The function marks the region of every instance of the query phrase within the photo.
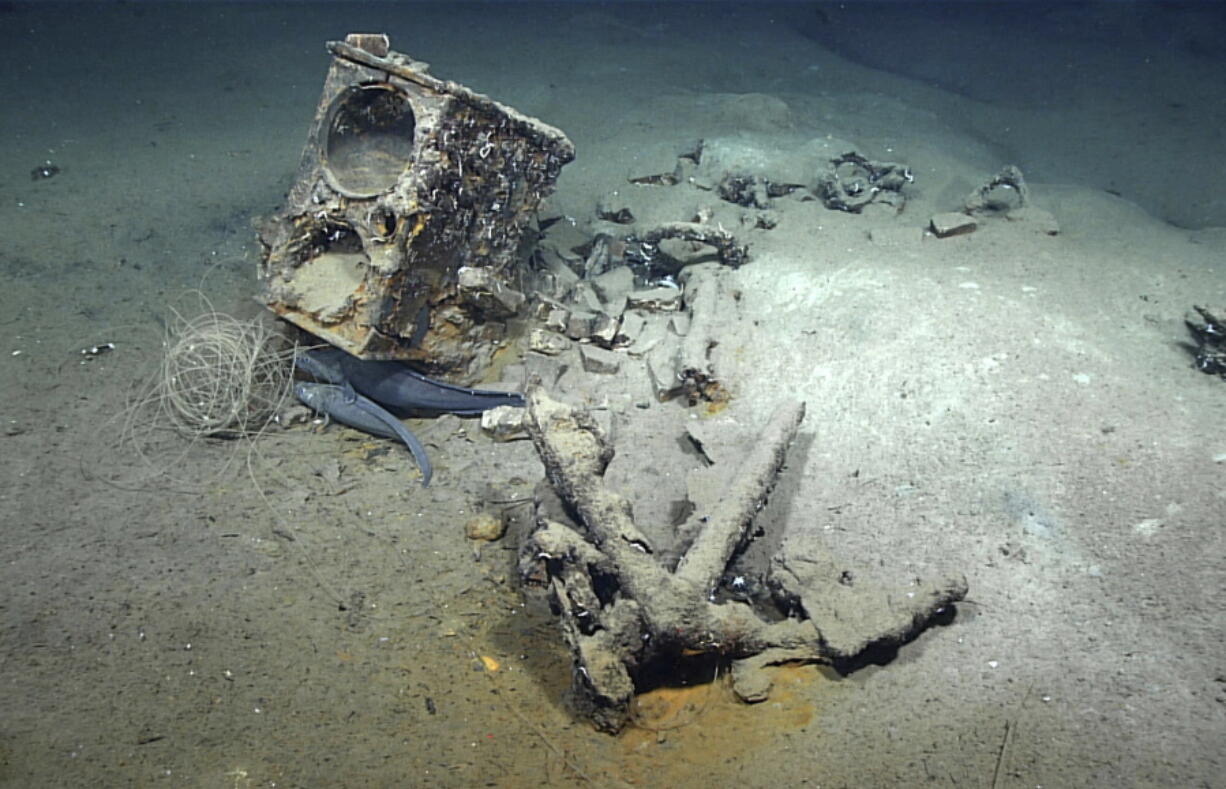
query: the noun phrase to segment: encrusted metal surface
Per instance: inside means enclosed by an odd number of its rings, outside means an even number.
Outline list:
[[[386,35],[359,34],[327,44],[334,57],[286,207],[264,222],[259,236],[266,251],[260,264],[260,302],[301,328],[364,359],[416,359],[433,372],[461,380],[479,374],[502,341],[514,299],[514,270],[524,232],[543,199],[552,191],[561,167],[574,158],[573,145],[561,131],[457,84],[429,76],[426,65],[391,50]],[[462,286],[463,282],[488,282],[488,289]]]

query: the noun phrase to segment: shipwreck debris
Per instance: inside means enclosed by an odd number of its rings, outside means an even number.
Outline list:
[[[561,168],[574,158],[574,147],[561,131],[458,84],[429,75],[428,65],[392,50],[386,34],[351,34],[344,40],[327,43],[333,59],[286,206],[261,224],[260,300],[280,317],[363,359],[406,359],[424,363],[427,372],[459,379],[476,378],[506,335],[506,320],[523,302],[513,271],[520,242],[541,201],[551,192]]]
[[[964,212],[969,215],[981,215],[1006,214],[1026,207],[1031,203],[1030,191],[1020,169],[1012,164],[1004,167],[990,179],[970,193],[964,203]]]
[[[1193,305],[1196,317],[1189,313],[1185,318],[1185,324],[1194,341],[1194,345],[1187,346],[1194,358],[1194,363],[1197,369],[1208,374],[1217,375],[1226,381],[1226,316],[1226,311]]]
[[[753,538],[752,524],[774,487],[804,416],[803,402],[781,403],[717,498],[697,506],[679,530],[689,538],[675,563],[658,552],[635,522],[628,501],[603,483],[602,478],[615,450],[590,411],[576,410],[549,397],[538,383],[530,388],[527,428],[546,469],[549,486],[538,486],[535,529],[521,546],[521,574],[526,585],[547,589],[573,660],[573,685],[579,710],[601,731],[617,732],[629,721],[632,698],[644,676],[699,655],[730,661],[736,691],[747,701],[763,700],[769,692],[770,681],[760,669],[780,661],[819,662],[852,668],[857,654],[873,644],[906,642],[966,593],[966,581],[959,577],[936,583],[920,582],[906,594],[886,595],[867,586],[827,600],[831,582],[837,586],[846,569],[831,560],[792,553],[780,554],[765,587],[778,597],[778,617],[763,618],[756,605],[743,596],[720,594],[730,562]],[[860,606],[870,611],[867,624],[860,624]]]
[[[905,197],[902,191],[904,186],[914,181],[914,176],[910,168],[902,164],[890,162],[874,162],[852,151],[830,160],[830,169],[819,175],[814,191],[823,204],[829,209],[859,214],[870,204],[888,206],[898,213],[905,206]]]
[[[943,238],[968,234],[976,231],[986,221],[1002,218],[1011,222],[1022,222],[1046,235],[1058,235],[1060,225],[1051,213],[1034,205],[1030,189],[1020,169],[1013,165],[1007,165],[970,193],[964,201],[961,211],[940,213],[931,217],[928,227],[935,236]]]
[[[717,264],[707,263],[687,267],[682,276],[685,311],[674,315],[670,323],[672,341],[659,343],[645,354],[648,371],[657,400],[666,401],[679,396],[685,397],[692,405],[700,400],[712,403],[726,402],[730,397],[723,376],[717,368],[712,352],[719,344],[726,322],[739,311],[740,294],[732,285],[724,269]]]

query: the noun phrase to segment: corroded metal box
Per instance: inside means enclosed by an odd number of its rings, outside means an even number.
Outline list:
[[[333,59],[287,205],[261,224],[260,300],[275,313],[316,336],[363,359],[416,359],[429,371],[458,380],[477,376],[506,335],[506,322],[524,301],[514,286],[520,244],[539,204],[552,191],[561,167],[574,158],[574,146],[561,131],[455,83],[429,76],[427,65],[391,50],[387,36],[380,34],[351,34],[344,40],[327,43]]]

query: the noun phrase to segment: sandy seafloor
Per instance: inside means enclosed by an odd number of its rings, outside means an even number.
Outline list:
[[[1226,787],[1226,678],[1223,550],[1226,519],[1226,383],[1192,369],[1182,318],[1193,304],[1226,305],[1226,22],[1214,5],[726,4],[41,5],[0,4],[0,784],[15,787],[711,786]],[[753,259],[735,274],[744,297],[721,348],[733,401],[721,418],[752,431],[783,396],[803,396],[809,413],[767,517],[780,529],[822,529],[834,551],[893,573],[965,572],[971,591],[953,623],[924,633],[892,662],[840,677],[813,667],[780,668],[768,703],[739,705],[723,682],[653,701],[657,724],[608,737],[571,714],[569,659],[547,610],[520,597],[511,537],[477,550],[461,527],[489,498],[527,496],[542,471],[529,442],[494,444],[468,420],[414,421],[438,468],[426,491],[403,452],[361,456],[353,432],[290,430],[261,438],[250,466],[232,443],[154,457],[175,479],[156,478],[122,446],[116,417],[157,356],[167,307],[198,287],[223,311],[255,315],[253,218],[276,209],[291,181],[328,64],[323,42],[352,31],[381,31],[443,78],[454,79],[563,129],[578,148],[546,210],[587,228],[599,199],[663,168],[698,138],[774,153],[829,139],[913,168],[906,209],[896,216],[840,214],[811,200],[779,199],[774,230],[741,228]],[[679,460],[663,455],[690,413],[678,402],[639,408],[641,375],[598,382],[620,431],[612,478],[635,498],[639,518],[662,517],[681,494]],[[1007,163],[1020,166],[1060,234],[1024,222],[988,221],[974,234],[937,240],[922,228]],[[116,351],[84,364],[79,350],[105,341]],[[35,181],[29,171],[49,159],[62,171]]]

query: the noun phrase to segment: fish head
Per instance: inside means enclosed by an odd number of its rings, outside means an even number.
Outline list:
[[[333,349],[318,349],[314,350],[303,350],[296,352],[294,360],[295,366],[320,381],[336,384],[345,379],[339,361]]]
[[[317,412],[322,410],[323,393],[319,385],[306,382],[297,382],[294,387],[294,392],[296,396],[301,402]]]

